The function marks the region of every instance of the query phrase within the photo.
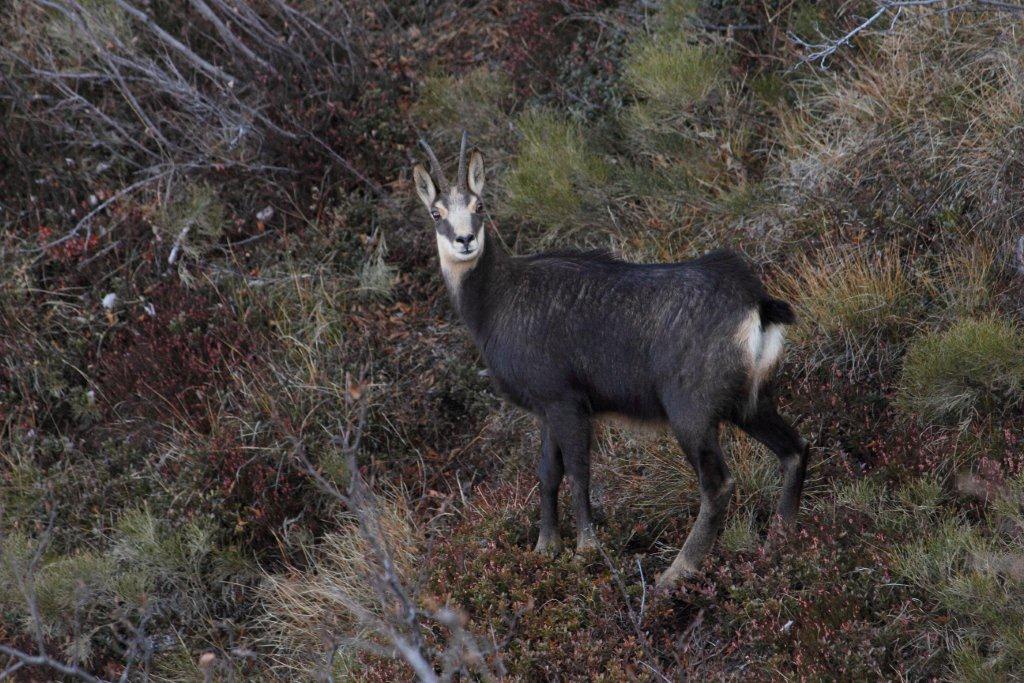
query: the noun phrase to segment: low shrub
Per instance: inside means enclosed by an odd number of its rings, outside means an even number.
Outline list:
[[[21,533],[6,534],[0,546],[0,611],[6,623],[19,623],[27,633],[34,630],[30,599],[34,600],[46,640],[60,649],[70,662],[88,665],[119,657],[126,647],[149,647],[146,664],[179,679],[183,674],[172,662],[187,662],[186,679],[193,668],[193,655],[209,637],[217,638],[205,629],[226,615],[225,606],[254,573],[246,561],[234,551],[218,546],[209,527],[191,523],[175,529],[144,508],[120,512],[115,527],[111,530],[109,547],[82,548],[66,554],[45,547],[49,542],[45,532],[33,539]],[[130,643],[141,636],[143,642]]]

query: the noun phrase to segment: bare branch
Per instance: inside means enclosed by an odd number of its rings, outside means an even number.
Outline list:
[[[250,60],[254,62],[264,69],[273,73],[277,73],[271,64],[259,56],[240,40],[220,18],[207,3],[202,0],[190,0],[191,5],[195,8],[197,12],[211,23],[224,41],[237,49]]]
[[[790,31],[787,35],[791,41],[805,50],[804,54],[790,70],[794,69],[805,63],[817,63],[823,69],[827,68],[827,60],[841,48],[848,45],[857,36],[865,32],[885,16],[891,13],[892,17],[888,30],[892,29],[900,17],[904,9],[919,8],[933,8],[937,13],[946,14],[952,12],[972,11],[979,12],[990,11],[1020,13],[1024,13],[1024,6],[997,0],[977,0],[947,8],[947,0],[884,0],[876,6],[875,12],[841,37],[814,43],[805,40]]]
[[[643,650],[646,661],[644,663],[658,679],[667,682],[671,680],[659,667],[653,655],[648,638],[642,627],[642,611],[638,614],[635,610],[627,592],[625,583],[620,573],[599,541],[597,548],[610,572],[615,583],[626,606],[629,618],[635,634]]]
[[[105,680],[92,675],[75,665],[68,665],[44,654],[32,655],[8,646],[0,644],[0,652],[16,659],[24,666],[43,666],[68,676],[72,676],[90,683],[105,683]]]
[[[172,36],[161,27],[145,12],[133,6],[124,0],[114,0],[115,4],[148,28],[168,46],[183,56],[190,62],[202,71],[212,77],[224,82],[230,87],[237,79],[201,57],[188,47]]]
[[[797,65],[812,62],[819,62],[820,68],[827,68],[826,60],[836,52],[841,47],[848,44],[856,36],[869,28],[885,14],[890,10],[890,6],[886,3],[878,7],[874,13],[859,25],[840,38],[819,43],[813,44],[804,41],[793,33],[788,33],[790,40],[811,52],[805,53]]]
[[[35,576],[44,555],[52,540],[57,511],[56,505],[51,505],[47,523],[39,538],[36,548],[27,565],[20,571],[15,571],[16,582],[28,609],[33,634],[36,642],[37,654],[31,654],[7,645],[0,644],[0,652],[16,660],[19,665],[13,664],[7,668],[4,674],[9,674],[25,666],[40,666],[49,668],[67,676],[72,676],[90,683],[102,683],[103,679],[98,678],[82,669],[76,664],[67,664],[48,655],[45,640],[42,619],[38,606],[35,590]]]
[[[501,676],[500,662],[497,675],[488,665],[485,653],[495,651],[481,646],[476,638],[464,627],[462,617],[453,609],[441,608],[427,612],[420,610],[401,579],[386,535],[381,530],[375,495],[361,476],[357,460],[362,432],[366,422],[367,404],[364,396],[354,422],[334,439],[345,457],[349,478],[346,490],[342,491],[310,462],[303,443],[297,437],[293,441],[293,457],[321,491],[341,503],[355,516],[361,536],[365,541],[380,572],[367,577],[385,614],[395,614],[398,618],[387,619],[372,614],[360,605],[349,605],[349,611],[363,623],[371,626],[391,643],[395,653],[411,667],[419,680],[431,682],[450,679],[454,672],[447,669],[439,676],[431,662],[431,655],[424,642],[421,620],[429,619],[445,626],[450,634],[447,650],[438,657],[457,665],[456,670],[463,671],[468,667],[483,680],[493,680]],[[334,657],[330,650],[326,658],[328,662]]]

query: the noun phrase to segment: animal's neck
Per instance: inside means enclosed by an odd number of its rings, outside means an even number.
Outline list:
[[[500,288],[497,284],[504,272],[510,257],[504,248],[492,233],[486,229],[482,254],[473,263],[454,263],[442,266],[443,273],[452,302],[474,336],[478,337],[486,321],[486,315],[489,308],[488,303]]]

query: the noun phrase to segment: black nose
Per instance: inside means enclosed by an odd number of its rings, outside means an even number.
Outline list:
[[[471,234],[467,236],[459,236],[455,238],[455,241],[463,246],[464,249],[466,249],[471,245],[475,238],[474,234]]]

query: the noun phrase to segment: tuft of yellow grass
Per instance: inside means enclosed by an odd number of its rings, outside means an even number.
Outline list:
[[[854,370],[867,364],[868,360],[885,360],[879,355],[886,349],[880,342],[887,338],[898,342],[900,331],[914,324],[919,316],[921,302],[916,281],[894,243],[875,249],[862,246],[847,248],[827,244],[815,254],[796,257],[792,269],[779,275],[776,280],[785,297],[796,305],[799,320],[791,336],[805,361],[814,366],[827,362],[840,363]]]
[[[310,680],[322,675],[330,659],[332,666],[331,675],[346,679],[358,677],[360,644],[373,643],[379,644],[377,625],[388,616],[372,581],[383,574],[374,548],[354,519],[340,519],[338,531],[328,534],[317,544],[306,548],[305,567],[265,574],[259,593],[265,609],[262,621],[263,643],[270,651],[275,667],[282,672],[289,671]],[[401,492],[393,491],[377,497],[375,535],[389,548],[399,580],[406,581],[414,575],[421,556],[423,537],[415,523],[408,500]]]

